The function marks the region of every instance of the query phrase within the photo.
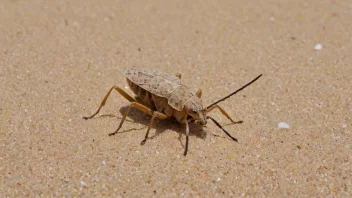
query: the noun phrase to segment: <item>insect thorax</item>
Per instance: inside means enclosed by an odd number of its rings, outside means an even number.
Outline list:
[[[184,106],[185,110],[190,111],[196,111],[198,112],[203,110],[203,106],[202,101],[201,99],[195,96],[192,97],[188,100],[187,101]]]

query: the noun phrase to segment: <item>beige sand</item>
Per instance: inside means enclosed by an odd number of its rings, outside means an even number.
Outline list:
[[[352,139],[351,135],[352,113],[352,55],[352,5],[350,0],[334,1],[282,1],[278,0],[256,1],[239,0],[235,1],[116,1],[46,1],[42,0],[22,1],[2,0],[0,4],[0,113],[1,117],[0,148],[0,196],[20,197],[27,196],[86,196],[119,195],[128,197],[151,196],[165,197],[196,196],[244,196],[291,197],[335,195],[343,197],[352,196]],[[220,104],[235,120],[245,120],[242,125],[229,125],[225,127],[231,134],[239,139],[239,143],[233,142],[211,122],[203,132],[193,126],[188,157],[182,156],[185,138],[183,126],[171,121],[157,121],[151,133],[152,138],[144,146],[140,145],[150,118],[139,111],[133,111],[119,134],[113,137],[107,135],[116,129],[128,102],[115,92],[101,113],[94,119],[86,121],[81,118],[95,111],[103,97],[111,86],[118,85],[125,89],[126,81],[118,69],[126,67],[148,67],[173,74],[179,72],[183,74],[183,82],[189,85],[192,90],[203,88],[204,104],[209,104],[243,85],[262,72],[264,77],[244,91]],[[215,111],[211,114],[223,125],[230,123],[219,112]],[[290,129],[278,129],[278,122],[286,122]],[[320,43],[323,49],[315,51],[314,46]]]

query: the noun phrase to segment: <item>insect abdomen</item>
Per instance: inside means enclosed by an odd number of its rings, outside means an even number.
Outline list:
[[[139,86],[128,79],[126,77],[127,81],[127,82],[132,91],[134,92],[136,96],[136,100],[146,106],[152,109],[153,110],[155,110],[155,107],[154,102],[152,98],[152,94],[149,92],[145,90]]]

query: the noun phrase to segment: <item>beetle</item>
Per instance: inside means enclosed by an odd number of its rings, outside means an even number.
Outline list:
[[[238,140],[232,136],[213,118],[206,114],[213,110],[217,109],[234,124],[241,123],[242,121],[235,122],[221,107],[217,105],[219,102],[223,101],[242,90],[260,78],[262,73],[250,82],[234,92],[204,108],[201,97],[202,93],[201,89],[194,93],[184,84],[181,81],[181,74],[176,74],[175,76],[162,72],[145,68],[131,68],[129,69],[122,69],[121,71],[125,76],[129,86],[136,96],[132,97],[118,86],[112,86],[102,101],[97,111],[89,117],[83,117],[85,120],[90,119],[97,115],[106,102],[111,92],[115,90],[119,93],[131,103],[124,114],[119,126],[115,132],[108,134],[111,136],[116,134],[122,126],[131,108],[133,107],[142,111],[151,116],[151,119],[144,139],[141,143],[141,146],[145,144],[148,138],[149,132],[153,124],[155,118],[163,119],[174,118],[180,123],[186,125],[186,141],[184,153],[185,157],[188,151],[189,133],[189,124],[193,122],[201,126],[205,127],[208,119],[212,120],[216,125],[234,141],[238,142]]]

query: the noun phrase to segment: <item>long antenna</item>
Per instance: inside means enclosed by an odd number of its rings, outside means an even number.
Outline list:
[[[207,116],[207,119],[211,119],[218,127],[222,129],[224,133],[225,133],[234,141],[238,142],[238,140],[229,134],[217,121],[213,118],[209,116]]]
[[[263,75],[261,74],[258,76],[250,82],[245,85],[239,89],[225,97],[215,102],[207,107],[207,109],[211,107],[212,106],[216,105],[218,103],[223,101],[227,99],[233,95],[234,95],[248,86],[253,83],[257,80]]]

